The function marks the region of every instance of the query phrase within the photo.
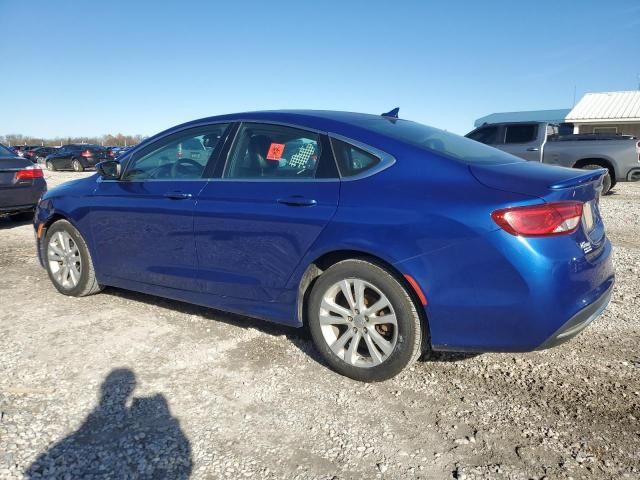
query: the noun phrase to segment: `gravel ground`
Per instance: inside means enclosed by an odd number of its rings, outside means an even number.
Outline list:
[[[617,279],[613,301],[602,317],[576,339],[553,350],[527,354],[439,355],[419,363],[396,379],[380,384],[361,384],[339,376],[321,364],[304,332],[172,301],[111,288],[96,296],[77,299],[59,295],[34,257],[33,227],[0,219],[0,478],[89,478],[333,478],[640,478],[640,297],[637,286],[640,263],[640,184],[617,186],[615,194],[602,199],[602,208],[615,251]],[[47,173],[51,187],[79,174]]]

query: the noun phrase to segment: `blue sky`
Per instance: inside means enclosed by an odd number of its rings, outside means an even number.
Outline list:
[[[618,0],[614,5],[600,0],[519,2],[513,1],[253,1],[233,2],[197,1],[52,1],[0,0],[0,60],[0,134],[17,133],[41,136],[96,135],[107,133],[150,134],[184,121],[227,112],[281,108],[333,109],[379,113],[400,105],[401,116],[459,133],[469,132],[475,119],[491,112],[572,107],[575,86],[578,98],[587,91],[636,90],[640,81],[640,3],[636,0]]]

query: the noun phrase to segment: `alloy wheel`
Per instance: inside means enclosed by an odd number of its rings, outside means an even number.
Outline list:
[[[367,368],[381,364],[392,354],[396,346],[398,337],[398,327],[396,314],[390,301],[380,289],[371,283],[357,278],[348,278],[335,283],[327,289],[322,298],[319,315],[321,332],[327,344],[336,355],[350,365]]]
[[[47,256],[50,270],[54,279],[59,285],[65,289],[71,289],[76,287],[79,283],[82,271],[82,262],[78,246],[72,237],[67,233],[63,231],[59,231],[49,240],[47,251]]]

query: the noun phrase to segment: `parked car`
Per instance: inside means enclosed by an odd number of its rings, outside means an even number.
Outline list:
[[[0,214],[7,214],[12,218],[16,220],[32,219],[36,205],[40,197],[47,189],[41,168],[35,165],[30,161],[18,156],[11,150],[0,144]]]
[[[540,162],[567,167],[586,169],[595,169],[606,168],[608,173],[603,182],[603,194],[607,193],[619,181],[640,181],[640,142],[637,138],[627,135],[602,135],[594,134],[558,135],[558,126],[543,122],[516,122],[507,123],[486,124],[468,133],[467,137],[518,156],[526,160]]]
[[[26,153],[31,150],[39,147],[39,145],[28,145],[24,144],[26,145],[14,145],[12,148],[16,153],[18,156],[22,157],[26,156]]]
[[[70,144],[61,146],[45,158],[45,164],[47,169],[52,171],[57,170],[73,170],[79,172],[89,169],[95,168],[95,165],[101,161],[108,159],[107,150],[98,145],[84,144]]]
[[[326,111],[281,111],[223,115],[180,125],[146,140],[119,160],[99,163],[98,174],[51,190],[40,201],[35,220],[38,256],[55,287],[64,295],[81,296],[96,293],[107,284],[300,327],[307,323],[317,349],[328,364],[342,374],[362,381],[379,381],[396,375],[426,349],[462,351],[526,351],[547,348],[572,338],[600,314],[609,302],[615,277],[611,251],[597,203],[605,170],[583,171],[532,163],[448,132],[393,117]]]
[[[127,147],[120,147],[117,146],[113,147],[107,147],[107,151],[108,155],[111,159],[114,159],[118,157],[127,150]]]
[[[57,151],[57,147],[39,147],[25,153],[25,157],[26,156],[35,163],[44,163],[47,156]]]
[[[33,151],[41,147],[39,146],[41,145],[27,145],[22,148],[22,151],[24,158],[27,158],[33,161]]]

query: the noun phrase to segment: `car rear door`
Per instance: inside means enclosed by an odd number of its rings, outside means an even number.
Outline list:
[[[515,155],[528,161],[533,161],[540,162],[542,153],[542,142],[539,138],[541,134],[547,134],[539,130],[545,127],[536,123],[516,123],[512,124],[508,124],[504,126],[504,143],[494,146],[508,153]]]
[[[197,263],[193,231],[193,217],[197,196],[207,182],[203,175],[209,159],[215,154],[215,143],[226,129],[228,124],[215,124],[179,131],[161,138],[135,153],[131,158],[125,159],[121,179],[98,181],[91,208],[91,225],[96,253],[97,270],[117,284],[122,284],[122,280],[191,291],[200,290],[197,275]],[[188,157],[178,155],[184,142],[199,143],[199,150],[191,150]]]
[[[239,128],[229,153],[224,152],[222,158],[229,158],[218,170],[218,178],[212,178],[200,193],[195,210],[195,236],[202,281],[206,293],[227,297],[265,302],[277,301],[298,263],[334,215],[338,204],[340,184],[335,163],[327,137],[321,133],[287,126],[245,121]]]

